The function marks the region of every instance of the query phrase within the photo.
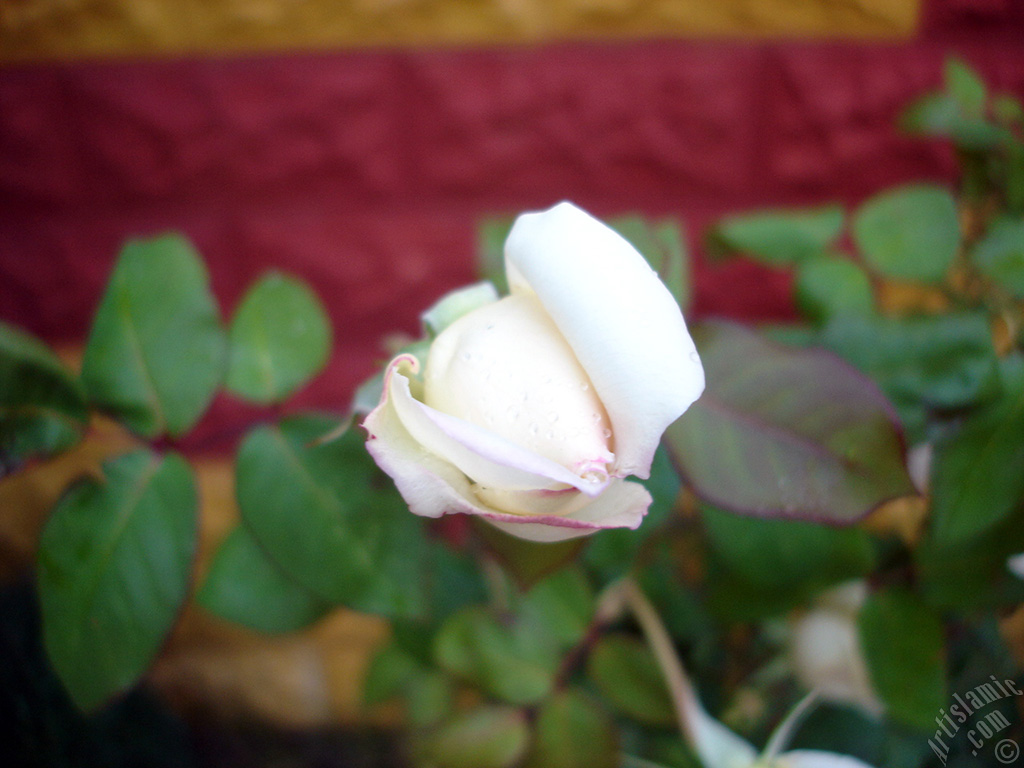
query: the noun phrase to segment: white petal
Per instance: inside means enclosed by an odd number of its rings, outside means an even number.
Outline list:
[[[676,668],[672,685],[676,706],[680,716],[683,735],[689,742],[705,768],[752,768],[757,758],[757,752],[752,745],[709,715],[702,706],[696,690],[681,663],[676,659]]]
[[[431,344],[424,372],[423,402],[434,409],[479,426],[531,452],[539,454],[581,476],[593,471],[606,477],[615,457],[609,450],[610,423],[593,386],[572,351],[534,295],[509,296],[462,316],[445,329]]]
[[[597,495],[607,485],[608,477],[591,471],[585,479],[551,460],[517,445],[479,426],[429,407],[412,397],[408,378],[402,373],[402,369],[413,364],[416,359],[410,356],[401,356],[390,363],[386,383],[386,398],[393,406],[398,417],[413,439],[430,452],[455,466],[472,480],[483,485],[513,490],[557,489],[566,485],[574,487],[590,495]]]
[[[791,652],[794,672],[805,688],[817,690],[823,699],[855,705],[875,718],[881,714],[883,706],[874,691],[861,645],[856,613],[818,607],[793,621]]]
[[[711,717],[699,705],[687,712],[687,720],[695,742],[692,746],[705,768],[751,768],[756,762],[757,752],[752,745]]]
[[[470,481],[455,466],[429,451],[416,441],[404,426],[395,409],[393,400],[385,396],[377,407],[367,416],[362,425],[368,432],[367,448],[380,468],[394,480],[396,487],[414,514],[429,517],[438,517],[450,513],[480,514],[485,511],[476,504]]]
[[[588,535],[598,530],[623,527],[633,529],[639,526],[651,502],[651,497],[644,487],[638,483],[614,479],[604,492],[590,503],[571,513],[563,516],[529,516],[508,514],[492,511],[483,515],[488,521],[507,533],[528,540],[551,543]]]
[[[392,477],[399,491],[414,514],[429,517],[458,513],[480,516],[513,535],[540,542],[557,541],[589,534],[601,529],[619,527],[637,528],[651,501],[650,494],[639,484],[616,480],[612,481],[604,494],[567,517],[553,516],[528,517],[503,512],[490,508],[479,500],[470,481],[458,468],[425,448],[406,430],[391,398],[385,398],[362,424],[369,433],[367,448],[383,471]]]
[[[1020,578],[1024,579],[1024,553],[1020,553],[1009,557],[1007,560],[1007,568],[1014,574]]]
[[[704,372],[677,303],[640,254],[617,233],[569,203],[562,203],[547,211],[522,215],[516,220],[505,246],[507,276],[513,293],[533,291],[573,350],[604,405],[612,425],[617,475],[648,477],[653,455],[663,432],[704,390]]]
[[[870,765],[854,757],[830,752],[814,750],[792,750],[779,756],[778,763],[785,768],[873,768]]]

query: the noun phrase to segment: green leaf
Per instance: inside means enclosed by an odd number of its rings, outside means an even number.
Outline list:
[[[796,301],[802,312],[813,322],[823,324],[832,318],[847,314],[867,315],[874,311],[874,300],[870,280],[862,268],[850,259],[838,256],[824,255],[803,261],[797,268],[795,279]]]
[[[706,604],[715,617],[730,623],[743,622],[755,622],[777,617],[805,603],[810,598],[812,591],[806,587],[783,590],[773,587],[767,587],[747,580],[730,570],[717,558],[712,558],[708,568],[709,593]]]
[[[268,404],[283,401],[324,368],[328,359],[331,346],[331,326],[325,311],[318,298],[305,283],[287,275],[271,272],[253,285],[244,296],[233,317],[229,332],[229,362],[225,386],[233,392],[255,403]]]
[[[1009,124],[1024,122],[1024,106],[1019,99],[1011,94],[999,94],[993,98],[992,109],[995,118],[1002,123]]]
[[[366,705],[371,706],[383,703],[403,693],[422,670],[421,664],[395,642],[391,642],[378,649],[370,659],[363,682],[363,700]]]
[[[458,715],[439,729],[426,736],[419,745],[420,761],[416,764],[434,766],[438,768],[510,768],[521,760],[528,747],[529,731],[524,713],[511,707],[495,706],[483,706]]]
[[[869,265],[885,276],[927,282],[939,282],[944,278],[952,263],[960,243],[960,232],[955,201],[948,191],[936,185],[916,184],[895,188],[871,198],[858,209],[853,219],[853,235],[858,247]]]
[[[644,257],[684,310],[688,309],[691,298],[689,264],[680,223],[672,220],[653,221],[637,215],[629,215],[616,218],[608,222],[609,226],[631,243]]]
[[[858,519],[888,499],[915,492],[905,469],[905,450],[901,434],[888,404],[871,382],[831,354],[817,350],[800,350],[777,346],[744,327],[722,321],[697,325],[692,331],[703,362],[708,384],[705,394],[667,431],[667,445],[678,468],[701,498],[725,509],[771,517],[791,517],[847,524]]]
[[[425,332],[431,338],[439,334],[446,328],[461,317],[482,306],[498,301],[498,296],[496,290],[490,282],[480,282],[448,293],[425,312],[422,317]],[[425,345],[429,351],[429,342]]]
[[[573,688],[558,693],[542,705],[537,715],[534,741],[525,763],[525,768],[615,768],[619,767],[618,740],[614,723],[605,711],[584,693]]]
[[[669,693],[654,656],[643,642],[638,639],[622,634],[609,634],[602,638],[594,647],[588,659],[587,672],[605,699],[622,714],[637,721],[653,725],[672,725],[675,721],[675,714]]]
[[[570,648],[583,639],[595,611],[595,594],[585,574],[578,566],[569,566],[548,577],[532,588],[525,596],[521,611],[524,619],[535,623],[556,638],[565,649]]]
[[[1016,509],[1024,500],[1024,398],[1024,359],[1017,355],[1002,361],[1004,396],[991,406],[971,417],[952,435],[937,446],[932,471],[932,506],[933,532],[937,544],[951,544],[971,539],[1000,521]]]
[[[889,764],[880,760],[885,738],[884,720],[869,716],[853,708],[824,701],[813,708],[795,733],[788,749],[818,749],[855,757],[872,766]]]
[[[939,617],[913,594],[903,589],[892,588],[870,595],[859,615],[858,621],[862,645],[873,685],[892,718],[924,730],[933,730],[938,713],[947,703],[943,632]]]
[[[162,458],[144,449],[105,462],[103,481],[88,478],[72,486],[57,504],[41,536],[38,560],[38,583],[45,647],[53,667],[76,703],[82,709],[93,709],[136,682],[152,661],[176,619],[186,595],[197,533],[197,494],[187,462],[173,452]]]
[[[189,431],[207,408],[222,377],[225,353],[225,340],[204,265],[187,240],[174,234],[149,240],[129,242],[122,251],[99,306],[85,351],[82,376],[90,400],[142,436],[152,438],[165,434],[177,436]]]
[[[33,456],[48,456],[68,449],[79,441],[88,424],[88,412],[81,385],[44,343],[32,336],[8,324],[0,322],[0,478]]]
[[[987,88],[976,72],[959,59],[949,58],[945,64],[944,74],[946,88],[956,101],[965,114],[980,115],[984,108],[987,97]]]
[[[430,620],[434,623],[440,623],[454,613],[468,606],[486,602],[488,594],[484,576],[477,560],[467,552],[455,549],[441,538],[428,540],[427,587],[430,605]]]
[[[421,670],[416,673],[405,689],[406,713],[411,725],[417,728],[431,728],[450,716],[455,708],[456,691],[452,680],[446,675],[436,670]]]
[[[902,114],[899,121],[900,127],[909,132],[933,136],[950,137],[963,120],[960,104],[952,95],[944,92],[927,94],[912,102]]]
[[[314,623],[325,615],[330,608],[330,604],[287,577],[259,546],[244,526],[238,525],[226,538],[215,555],[208,574],[197,596],[198,602],[210,612],[222,618],[265,633],[282,633],[295,631]]]
[[[552,691],[560,654],[550,637],[532,622],[503,623],[482,608],[467,608],[447,620],[435,638],[434,655],[439,665],[505,702],[520,705],[537,704]]]
[[[504,267],[504,245],[516,217],[515,215],[495,215],[484,218],[477,226],[477,273],[480,278],[491,283],[501,295],[507,295],[509,290]]]
[[[504,533],[483,520],[473,519],[473,529],[490,550],[513,577],[521,588],[528,589],[541,579],[567,564],[583,549],[586,541],[579,538],[566,541],[550,543],[540,543],[529,541]]]
[[[746,580],[761,587],[786,590],[802,584],[822,587],[830,583],[864,575],[873,566],[873,554],[870,537],[863,530],[856,528],[836,528],[800,521],[750,518],[703,505],[702,516],[713,552],[731,570]]]
[[[973,612],[1000,607],[1009,608],[1024,603],[1024,581],[1010,572],[1006,565],[1008,557],[1024,551],[1024,506],[969,541],[944,544],[936,541],[933,531],[929,531],[913,550],[915,571],[924,599],[936,608]]]
[[[904,112],[900,119],[901,128],[911,133],[950,139],[961,149],[973,152],[980,152],[993,149],[1005,140],[1007,135],[1002,128],[989,122],[979,113],[968,113],[954,95],[947,93],[933,93],[924,96],[911,104]]]
[[[819,339],[821,344],[839,354],[879,384],[895,406],[908,430],[916,431],[918,440],[923,438],[922,428],[927,411],[962,408],[986,400],[997,388],[996,357],[987,318],[980,314],[951,314],[939,316],[903,319],[897,318],[845,316],[825,328]]]
[[[585,551],[586,562],[598,571],[609,581],[624,574],[632,565],[642,545],[663,530],[663,525],[670,517],[680,492],[681,482],[664,447],[660,446],[655,454],[649,479],[642,482],[652,496],[652,503],[642,525],[635,530],[617,529],[602,531],[600,536],[591,537]]]
[[[833,204],[817,208],[801,210],[771,210],[724,218],[708,235],[708,249],[718,255],[735,254],[747,255],[766,264],[775,266],[795,264],[807,258],[821,254],[838,238],[845,220],[845,212],[841,205]]]
[[[363,437],[352,428],[338,438],[324,439],[339,426],[334,419],[306,414],[286,420],[275,426],[261,426],[250,432],[239,449],[236,464],[236,494],[244,522],[260,546],[289,577],[327,601],[341,603],[357,610],[395,616],[415,616],[426,611],[423,566],[426,548],[421,521],[411,514],[391,484],[384,481],[365,448]]]
[[[1015,298],[1024,298],[1024,219],[1007,218],[996,220],[974,248],[973,259],[979,270],[1004,288]]]

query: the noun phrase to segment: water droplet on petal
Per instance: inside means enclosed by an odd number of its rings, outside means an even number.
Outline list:
[[[589,387],[588,383],[585,382],[580,384],[580,389],[583,391],[588,391]]]
[[[529,428],[530,435],[537,435],[539,431],[539,425],[536,423],[532,423]]]
[[[603,430],[603,435],[605,438],[609,438],[613,435],[611,430],[607,428]]]
[[[690,360],[695,363],[699,363],[700,361],[699,354],[695,351],[691,351],[689,354]]]
[[[592,414],[592,421],[596,424],[601,422],[602,420],[602,415],[596,412]]]
[[[553,411],[547,412],[547,419],[552,423],[557,422],[559,418],[558,412]]]
[[[520,412],[518,407],[513,405],[508,408],[506,412],[508,417],[511,422],[515,422],[518,418]]]

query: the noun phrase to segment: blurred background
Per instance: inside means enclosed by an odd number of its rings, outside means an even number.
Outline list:
[[[519,212],[570,199],[602,217],[629,212],[681,216],[696,254],[695,315],[722,314],[747,319],[784,318],[791,312],[785,278],[736,263],[715,269],[699,256],[699,235],[717,216],[750,208],[841,201],[853,204],[896,181],[952,179],[953,153],[944,144],[901,138],[893,123],[911,99],[939,84],[946,55],[959,55],[997,90],[1024,91],[1024,4],[1009,0],[462,0],[4,0],[0,16],[0,313],[53,343],[80,343],[119,247],[126,238],[177,229],[190,236],[210,265],[214,291],[229,310],[253,278],[272,265],[315,283],[338,330],[332,367],[311,395],[319,404],[343,404],[354,386],[373,369],[383,333],[418,330],[418,313],[443,292],[472,278],[476,223],[485,214]]]
[[[694,316],[724,315],[750,321],[794,318],[788,274],[746,261],[711,263],[701,252],[702,233],[722,215],[755,208],[859,202],[886,186],[909,180],[953,181],[956,167],[950,146],[902,137],[893,125],[909,101],[940,83],[944,59],[953,54],[975,68],[995,90],[1024,94],[1024,4],[1016,0],[425,0],[1,0],[0,5],[0,318],[38,335],[75,359],[120,246],[128,238],[175,230],[188,234],[208,263],[214,291],[229,315],[247,286],[269,267],[309,280],[323,299],[336,331],[328,370],[299,397],[299,404],[343,410],[356,387],[385,357],[381,341],[389,332],[417,333],[420,312],[446,291],[474,279],[477,225],[483,217],[540,208],[568,198],[602,218],[633,212],[680,218],[694,260]],[[381,623],[342,612],[303,635],[270,641],[188,612],[151,677],[160,695],[144,689],[98,718],[77,716],[42,662],[28,572],[40,523],[63,482],[125,438],[111,433],[110,447],[77,452],[0,488],[0,537],[5,593],[0,610],[0,722],[17,730],[16,760],[35,765],[356,765],[389,764],[386,728],[396,717],[384,710],[367,719],[357,702],[365,654],[387,631]],[[246,418],[246,406],[221,397],[207,414],[195,437],[212,455],[199,469],[204,501],[200,565],[234,522],[229,456],[209,437]],[[340,726],[359,729],[359,740],[327,730]],[[34,514],[3,515],[16,504]],[[214,712],[216,726],[195,716]]]

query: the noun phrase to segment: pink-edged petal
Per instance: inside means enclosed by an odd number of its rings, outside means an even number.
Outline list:
[[[874,768],[870,765],[852,756],[817,750],[794,750],[781,754],[778,758],[778,764],[786,768]]]
[[[368,434],[367,448],[381,469],[393,478],[397,488],[414,514],[427,517],[439,517],[446,514],[462,513],[481,517],[510,533],[525,539],[542,542],[563,540],[589,534],[604,528],[637,527],[651,502],[650,496],[641,485],[618,480],[612,481],[604,494],[567,517],[549,516],[521,516],[498,511],[481,503],[470,480],[454,465],[424,448],[406,429],[390,398],[386,397],[362,423]]]
[[[585,477],[580,477],[564,467],[536,453],[521,447],[479,426],[429,407],[413,397],[408,378],[402,372],[403,368],[414,370],[413,358],[400,357],[391,363],[387,372],[385,397],[392,405],[398,417],[412,438],[428,451],[454,465],[472,480],[483,485],[511,490],[555,489],[569,485],[589,495],[598,495],[610,481],[606,474],[591,472]]]
[[[651,496],[641,484],[614,479],[601,495],[575,511],[563,516],[519,515],[490,511],[482,514],[488,521],[507,533],[521,538],[539,542],[551,543],[588,535],[602,529],[623,528],[635,529],[639,526],[651,503]]]
[[[611,420],[616,458],[615,475],[648,477],[652,458],[663,431],[700,395],[704,386],[704,372],[676,301],[640,254],[621,236],[570,203],[561,203],[546,211],[522,215],[516,220],[505,246],[507,276],[513,293],[531,291],[536,294],[590,378]]]
[[[476,504],[471,482],[455,466],[427,450],[415,440],[404,426],[395,409],[393,400],[385,395],[380,404],[367,416],[362,425],[368,432],[367,449],[380,468],[392,478],[398,490],[414,514],[434,518],[451,513],[482,514],[486,511]]]

